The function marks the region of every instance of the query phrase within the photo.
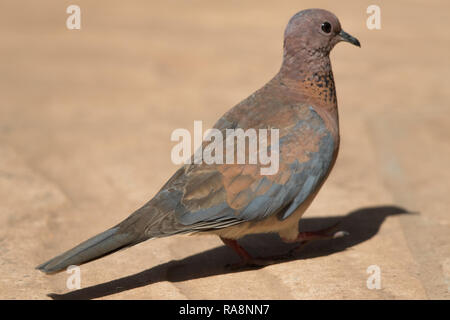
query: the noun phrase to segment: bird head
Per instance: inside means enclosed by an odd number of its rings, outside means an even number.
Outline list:
[[[333,47],[339,42],[344,41],[360,47],[360,42],[355,38],[342,30],[339,20],[333,13],[322,9],[309,9],[298,12],[291,18],[285,30],[284,43],[285,57],[296,57],[299,53],[303,56],[318,57],[328,56]]]

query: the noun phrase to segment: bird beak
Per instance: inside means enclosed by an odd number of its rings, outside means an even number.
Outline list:
[[[348,42],[356,46],[361,47],[359,40],[342,30],[341,30],[338,35],[342,41]]]

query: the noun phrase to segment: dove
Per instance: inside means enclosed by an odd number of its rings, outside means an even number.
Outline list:
[[[49,274],[59,272],[71,265],[80,265],[147,240],[181,234],[215,234],[239,255],[243,265],[264,265],[265,258],[254,258],[238,243],[238,239],[250,234],[265,233],[277,233],[284,242],[303,244],[310,240],[335,238],[344,235],[343,231],[334,232],[334,227],[312,232],[299,232],[299,221],[321,188],[334,166],[339,148],[339,124],[336,91],[329,54],[336,44],[342,41],[361,47],[359,41],[341,29],[340,20],[332,13],[322,9],[309,9],[298,12],[290,19],[284,33],[283,58],[280,70],[272,79],[254,93],[224,114],[216,123],[213,128],[225,134],[227,129],[278,129],[278,171],[270,175],[261,174],[261,164],[235,163],[192,163],[181,166],[153,198],[117,225],[91,238],[68,251],[38,266],[37,269]]]

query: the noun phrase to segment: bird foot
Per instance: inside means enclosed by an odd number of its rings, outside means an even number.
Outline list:
[[[238,244],[236,240],[221,238],[224,243],[231,248],[241,257],[241,261],[233,264],[229,264],[225,266],[228,269],[236,270],[239,269],[255,269],[259,268],[279,262],[281,260],[285,260],[291,257],[290,255],[286,254],[268,257],[257,258],[253,258],[243,247]]]
[[[225,268],[231,270],[252,269],[256,269],[280,262],[280,261],[292,259],[297,253],[303,249],[306,244],[313,240],[334,239],[343,237],[349,235],[349,233],[343,230],[333,232],[333,231],[339,225],[337,224],[323,230],[312,232],[300,232],[294,241],[283,240],[286,242],[291,243],[295,242],[300,243],[298,246],[292,249],[287,253],[275,256],[259,258],[254,258],[242,247],[238,244],[236,240],[221,238],[224,243],[235,251],[241,258],[241,262],[226,265]]]
[[[318,240],[335,239],[344,237],[349,235],[349,232],[342,230],[333,233],[321,232],[318,234],[313,232],[309,232],[308,235],[310,236],[311,234],[315,235],[311,238],[307,236],[306,237],[299,234],[299,239],[304,239],[306,238],[308,240],[300,240],[299,242],[300,244],[296,247],[290,250],[287,255],[292,258],[306,246],[312,240]],[[329,228],[325,231],[329,231],[333,228]]]
[[[246,259],[236,263],[226,265],[225,268],[231,270],[255,269],[257,269],[270,265],[275,264],[281,260],[285,260],[289,256],[286,254],[284,255],[276,256],[272,257],[256,258]]]
[[[315,240],[323,240],[340,238],[344,236],[349,235],[349,233],[343,230],[335,231],[339,224],[339,222],[329,227],[321,230],[313,231],[309,231],[299,232],[295,239],[288,239],[282,238],[283,241],[287,243],[292,243],[299,242],[303,244],[308,241]]]

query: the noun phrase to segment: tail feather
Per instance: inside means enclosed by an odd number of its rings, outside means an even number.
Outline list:
[[[71,265],[79,265],[102,257],[117,251],[126,247],[131,246],[139,242],[135,234],[129,233],[124,233],[122,229],[120,232],[118,227],[115,227],[99,234],[82,243],[70,250],[36,267],[39,270],[48,274],[59,272],[64,270]]]

